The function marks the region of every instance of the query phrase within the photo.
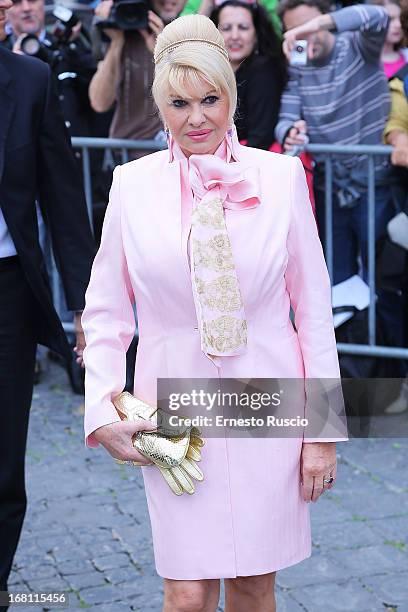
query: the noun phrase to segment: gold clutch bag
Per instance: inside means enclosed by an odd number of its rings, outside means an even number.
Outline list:
[[[133,446],[142,454],[149,459],[158,467],[170,488],[177,495],[181,495],[185,492],[193,494],[195,490],[193,479],[201,482],[204,478],[201,470],[195,463],[201,460],[201,448],[204,443],[200,431],[195,427],[183,425],[183,417],[178,415],[179,427],[170,427],[167,421],[168,415],[159,409],[150,405],[135,397],[128,392],[122,392],[112,401],[122,420],[136,421],[140,418],[151,421],[160,431],[143,431],[136,433],[133,437]],[[140,463],[131,462],[135,465],[141,465]]]

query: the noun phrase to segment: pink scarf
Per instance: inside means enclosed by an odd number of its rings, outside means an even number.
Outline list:
[[[235,127],[227,133],[214,155],[192,155],[187,159],[175,141],[169,143],[170,160],[179,160],[184,196],[188,195],[192,204],[189,249],[190,270],[193,295],[201,341],[201,348],[204,353],[218,368],[221,364],[219,357],[239,355],[247,351],[247,324],[246,317],[226,224],[224,209],[243,211],[260,205],[258,169],[253,167],[244,168],[238,160],[239,145]]]

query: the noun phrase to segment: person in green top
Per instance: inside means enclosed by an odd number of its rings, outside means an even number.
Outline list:
[[[216,5],[222,4],[221,2],[214,0],[187,0],[186,5],[180,15],[195,14],[200,13],[209,16]],[[268,14],[277,33],[280,35],[282,31],[281,22],[277,14],[276,9],[279,0],[261,0],[260,4],[264,6]]]

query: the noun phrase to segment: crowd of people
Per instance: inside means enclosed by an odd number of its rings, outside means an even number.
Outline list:
[[[113,138],[140,139],[163,139],[162,125],[151,95],[153,72],[153,50],[157,35],[164,26],[179,15],[197,12],[210,16],[224,38],[237,82],[239,103],[235,119],[240,141],[250,146],[267,149],[279,142],[287,152],[294,144],[302,144],[306,135],[311,142],[346,144],[381,144],[389,111],[389,89],[387,81],[405,68],[408,58],[401,22],[401,9],[398,0],[374,0],[370,3],[337,8],[327,0],[282,0],[278,3],[268,0],[203,0],[199,3],[188,0],[153,0],[140,5],[147,11],[139,24],[131,15],[122,22],[118,21],[120,0],[103,0],[97,5],[93,22],[88,29],[72,12],[69,22],[56,18],[46,26],[45,0],[15,0],[7,15],[5,46],[18,53],[36,55],[50,64],[56,81],[66,123],[72,136],[104,136],[108,134]],[[292,64],[293,42],[302,36],[308,41],[307,64]],[[342,170],[338,168],[338,180],[348,185],[339,189],[341,201],[352,201],[356,180],[340,177]],[[405,147],[401,143],[394,157],[407,166]],[[351,157],[342,164],[346,168],[356,167]],[[37,46],[32,42],[34,37],[40,42]]]
[[[299,153],[307,143],[346,145],[393,144],[393,156],[376,156],[375,161],[375,236],[378,246],[377,313],[384,343],[396,346],[406,346],[405,317],[407,276],[404,240],[397,245],[398,252],[391,255],[383,248],[389,222],[406,208],[408,164],[408,52],[406,47],[408,4],[401,6],[398,0],[373,0],[364,4],[331,5],[330,0],[204,0],[155,0],[125,5],[119,0],[102,0],[96,7],[93,21],[86,27],[74,13],[63,15],[57,12],[46,26],[45,0],[15,0],[7,14],[6,39],[2,43],[15,52],[37,55],[51,66],[69,135],[165,141],[166,136],[151,93],[154,66],[153,51],[157,35],[177,16],[197,12],[209,16],[223,36],[237,83],[238,104],[235,122],[241,144],[289,154]],[[368,220],[367,157],[355,154],[333,157],[333,284],[341,283],[357,274],[367,281],[368,259],[367,228]],[[303,153],[302,157],[308,176],[310,193],[322,241],[326,238],[325,196],[326,192],[325,156],[317,153],[313,159]],[[100,185],[102,155],[96,151],[90,160],[94,187]],[[95,197],[106,204],[108,180]],[[141,157],[149,151],[131,151],[131,158]]]

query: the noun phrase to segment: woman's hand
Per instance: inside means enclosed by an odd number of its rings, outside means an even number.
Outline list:
[[[322,443],[303,443],[301,458],[301,478],[303,494],[303,499],[307,502],[316,501],[324,491],[333,488],[334,482],[330,484],[323,483],[323,479],[336,478],[337,467],[336,452],[336,446],[335,442],[326,442]]]
[[[136,421],[125,421],[115,422],[101,427],[94,431],[94,437],[96,441],[102,444],[112,457],[121,461],[134,461],[144,465],[148,465],[152,463],[150,459],[147,458],[135,449],[132,443],[132,439],[135,434],[140,431],[153,431],[157,429],[149,420],[139,419]]]
[[[391,161],[393,165],[408,167],[408,133],[398,130],[394,130],[387,136],[387,141],[394,146],[391,156]]]
[[[408,147],[397,147],[393,149],[391,156],[391,161],[393,165],[401,166],[404,167],[408,168]]]

